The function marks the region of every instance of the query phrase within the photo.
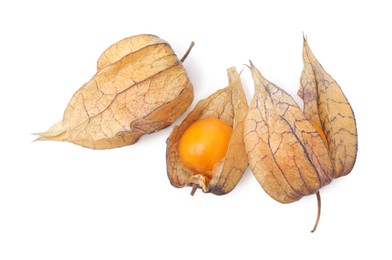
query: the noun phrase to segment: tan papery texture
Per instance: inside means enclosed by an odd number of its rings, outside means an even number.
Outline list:
[[[303,57],[304,67],[301,78],[301,85],[298,94],[304,101],[304,113],[306,117],[314,122],[321,127],[328,141],[329,152],[334,166],[335,178],[343,176],[350,173],[355,163],[358,148],[357,139],[357,131],[354,113],[350,104],[340,87],[332,77],[325,71],[312,52],[307,42],[306,38],[304,38]]]
[[[285,203],[293,202],[304,196],[316,193],[321,187],[330,183],[334,176],[333,168],[327,148],[318,132],[304,115],[299,107],[290,95],[277,86],[265,79],[252,63],[250,67],[255,85],[255,93],[244,122],[244,141],[249,160],[249,164],[256,178],[267,193],[273,198],[280,202]]]
[[[106,149],[124,146],[135,143],[142,135],[152,133],[168,126],[187,110],[193,99],[193,89],[183,66],[168,43],[154,35],[138,35],[124,39],[109,47],[101,56],[98,61],[96,74],[74,94],[65,111],[62,120],[47,131],[39,134],[38,140],[68,141],[86,147],[96,149]]]
[[[357,133],[354,113],[348,101],[336,81],[324,70],[311,51],[306,39],[304,37],[303,55],[304,67],[301,78],[301,86],[298,94],[304,101],[304,113],[290,95],[272,83],[266,80],[254,66],[250,66],[255,84],[255,94],[244,123],[244,141],[249,160],[249,164],[256,178],[267,193],[279,202],[286,203],[295,201],[304,196],[315,193],[322,187],[330,183],[332,179],[348,174],[353,168],[357,152]],[[313,124],[317,125],[326,137],[326,144]],[[320,211],[320,197],[318,193],[318,202]]]
[[[166,155],[168,176],[172,186],[179,187],[198,185],[205,192],[210,192],[214,194],[221,195],[225,194],[231,191],[239,181],[248,165],[247,155],[245,151],[243,140],[243,121],[247,112],[248,107],[239,75],[235,68],[228,68],[229,86],[216,92],[207,98],[200,101],[179,126],[175,126],[167,141],[167,151]],[[181,162],[179,158],[179,143],[183,133],[193,122],[207,117],[214,117],[222,120],[232,127],[232,134],[225,157],[214,165],[211,180],[204,175],[195,173],[185,167]]]

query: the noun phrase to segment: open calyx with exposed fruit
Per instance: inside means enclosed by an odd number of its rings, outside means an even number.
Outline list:
[[[168,177],[172,185],[176,187],[193,186],[192,195],[196,188],[200,187],[205,192],[211,192],[218,195],[226,194],[232,190],[237,184],[247,168],[248,162],[243,139],[243,125],[246,114],[248,110],[248,106],[240,79],[240,77],[235,68],[228,69],[229,85],[225,88],[219,90],[207,98],[199,101],[195,108],[188,115],[180,125],[175,127],[167,141],[167,154],[166,154]]]

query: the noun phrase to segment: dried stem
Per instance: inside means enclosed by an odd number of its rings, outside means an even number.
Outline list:
[[[319,221],[321,213],[321,198],[319,190],[316,194],[317,198],[318,211],[316,221],[312,230],[311,229],[312,234],[317,228]]]
[[[194,196],[195,193],[199,186],[197,186],[199,185],[194,183],[192,186],[192,189],[190,194],[192,195],[190,196]]]
[[[179,61],[184,62],[187,57],[195,44],[193,41],[192,41],[188,49],[184,55],[181,59],[181,60]]]

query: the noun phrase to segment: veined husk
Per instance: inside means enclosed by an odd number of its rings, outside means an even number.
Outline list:
[[[304,113],[306,118],[311,120],[321,128],[327,139],[329,152],[334,168],[335,178],[344,176],[351,172],[355,163],[358,148],[357,131],[355,116],[351,106],[337,82],[325,71],[312,52],[307,42],[306,38],[304,38],[303,55],[304,68],[301,77],[301,85],[298,94],[304,101]]]
[[[357,150],[357,133],[354,114],[352,108],[335,80],[324,70],[311,51],[304,37],[304,47],[303,51],[304,67],[301,78],[301,86],[298,94],[304,101],[304,113],[289,94],[263,77],[252,63],[250,67],[255,84],[255,93],[244,123],[244,141],[249,160],[249,164],[256,178],[263,188],[271,197],[280,202],[285,203],[296,201],[304,196],[316,193],[335,178],[348,174],[352,169],[355,162]],[[327,139],[326,144],[312,123],[312,122],[321,128]]]
[[[109,47],[100,57],[97,64],[97,73],[73,95],[64,113],[62,121],[54,125],[47,131],[39,134],[38,140],[68,141],[86,147],[96,149],[108,149],[132,144],[138,140],[142,135],[152,133],[168,126],[187,110],[193,99],[193,89],[185,70],[182,64],[168,43],[156,36],[143,34],[126,38]]]
[[[201,188],[205,192],[210,192],[214,194],[221,195],[225,194],[231,191],[239,181],[248,165],[247,155],[245,151],[243,140],[243,122],[248,109],[248,106],[239,75],[234,67],[228,69],[229,84],[227,87],[216,92],[207,98],[200,101],[179,126],[175,126],[167,141],[167,150],[166,154],[167,166],[167,174],[172,185],[176,187],[192,186],[196,185]],[[222,120],[232,127],[232,134],[226,155],[223,159],[215,164],[213,170],[211,179],[205,175],[199,174],[193,172],[182,164],[179,157],[179,142],[186,129],[195,121],[207,117],[214,117]]]
[[[333,168],[328,151],[321,137],[310,121],[306,119],[300,108],[289,94],[274,84],[265,79],[252,63],[250,67],[255,84],[255,93],[244,123],[244,141],[249,160],[249,164],[256,178],[267,193],[273,198],[282,203],[287,203],[295,201],[306,195],[315,193],[323,186],[331,182],[334,176]]]

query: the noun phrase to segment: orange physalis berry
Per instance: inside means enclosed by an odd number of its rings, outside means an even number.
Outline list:
[[[179,153],[180,159],[184,166],[196,173],[205,175],[211,178],[213,167],[219,160],[223,159],[227,151],[232,131],[231,127],[223,121],[217,118],[209,117],[194,122],[183,134],[179,144]]]

